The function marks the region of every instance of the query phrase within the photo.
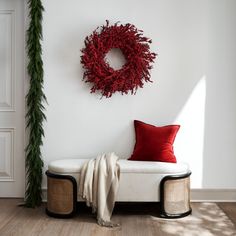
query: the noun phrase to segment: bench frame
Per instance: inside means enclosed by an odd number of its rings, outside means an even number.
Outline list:
[[[71,193],[69,193],[73,195],[73,206],[70,213],[62,214],[59,213],[48,209],[48,207],[46,207],[46,214],[52,217],[59,218],[68,218],[72,217],[76,214],[77,210],[77,184],[76,180],[73,176],[69,175],[57,174],[51,173],[50,171],[46,171],[47,178],[50,178],[59,180],[64,181],[62,180],[67,180],[71,181],[72,185]],[[173,180],[177,180],[182,179],[189,178],[192,172],[188,172],[188,173],[180,175],[168,175],[163,178],[160,183],[160,217],[165,218],[172,219],[177,218],[181,218],[191,214],[192,210],[189,202],[189,209],[187,212],[183,212],[178,214],[171,214],[166,212],[165,205],[165,185],[166,181]],[[52,200],[49,195],[47,199],[52,201]],[[50,187],[49,185],[48,188]]]
[[[73,188],[72,186],[71,193],[69,194],[72,194],[73,202],[72,208],[70,209],[70,213],[62,214],[52,211],[49,210],[47,206],[46,209],[46,214],[53,217],[58,218],[70,218],[74,216],[76,214],[77,210],[77,184],[76,180],[73,176],[67,175],[56,174],[49,172],[51,171],[46,171],[47,178],[50,178],[63,181],[65,180],[69,180],[72,184]],[[47,199],[54,200],[49,197],[49,191],[47,191]]]
[[[175,218],[181,218],[186,216],[190,214],[191,214],[192,210],[189,202],[189,210],[185,212],[178,214],[170,214],[166,212],[165,205],[165,183],[168,181],[173,180],[177,180],[189,178],[191,174],[191,172],[188,172],[188,173],[180,175],[168,175],[163,178],[160,183],[160,213],[161,217],[166,218],[172,219]],[[189,198],[190,200],[190,195]],[[189,192],[188,194],[190,194]]]

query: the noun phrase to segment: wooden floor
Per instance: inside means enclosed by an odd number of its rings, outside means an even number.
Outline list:
[[[217,203],[217,204],[224,212],[234,224],[236,227],[236,203]]]
[[[210,235],[208,236],[218,235],[222,236],[227,235],[236,235],[235,231],[236,219],[236,203],[220,203],[210,206],[212,210],[208,212],[206,203],[192,203],[193,212],[195,212],[195,218],[184,218],[178,221],[169,220],[165,220],[158,218],[158,208],[157,204],[150,203],[132,204],[118,204],[115,208],[113,214],[113,221],[121,224],[121,227],[113,229],[101,227],[96,224],[95,216],[91,214],[90,209],[81,204],[77,217],[69,219],[57,219],[49,217],[45,214],[45,205],[39,208],[32,209],[16,206],[22,200],[18,199],[0,199],[0,236],[32,236],[36,235],[49,236],[72,236],[76,235],[85,236],[116,236],[120,235],[125,236],[190,236]],[[203,220],[208,220],[207,227],[202,227]],[[199,234],[201,226],[205,231]],[[224,227],[231,230],[223,232]],[[184,229],[189,229],[188,234]]]

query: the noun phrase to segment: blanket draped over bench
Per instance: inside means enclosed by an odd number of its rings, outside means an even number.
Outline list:
[[[119,185],[120,172],[120,168],[117,162],[119,158],[113,153],[106,154],[100,155],[95,159],[90,160],[83,165],[80,175],[79,184],[79,196],[83,198],[86,202],[87,206],[92,207],[93,213],[97,212],[97,221],[99,225],[103,226],[112,227],[119,225],[111,222],[111,217],[114,206]]]

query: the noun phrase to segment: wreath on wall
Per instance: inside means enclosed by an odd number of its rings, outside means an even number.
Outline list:
[[[109,21],[106,21],[106,25],[99,27],[89,36],[85,40],[85,46],[82,50],[81,62],[85,71],[83,77],[85,81],[93,84],[91,88],[91,93],[98,91],[102,92],[102,96],[111,97],[115,92],[119,92],[122,94],[128,94],[129,90],[133,95],[139,87],[142,88],[145,82],[151,82],[150,77],[150,70],[157,54],[150,51],[150,47],[149,45],[152,41],[148,38],[143,36],[143,31],[138,29],[133,25],[128,23],[124,25],[120,24],[109,25]],[[112,49],[119,48],[126,59],[126,62],[121,69],[116,70],[111,67],[105,58],[106,54]]]

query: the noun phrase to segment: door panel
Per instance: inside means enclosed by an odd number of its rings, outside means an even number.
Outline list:
[[[13,61],[14,55],[13,56],[14,50],[14,25],[13,27],[14,19],[14,11],[1,10],[0,13],[0,63],[1,78],[0,81],[0,111],[10,111],[14,110],[13,100],[14,102],[13,93],[14,95],[13,86],[13,73],[12,73],[14,69]]]
[[[0,0],[0,197],[24,197],[25,176],[24,163],[24,130],[25,126],[24,111],[24,0]]]

